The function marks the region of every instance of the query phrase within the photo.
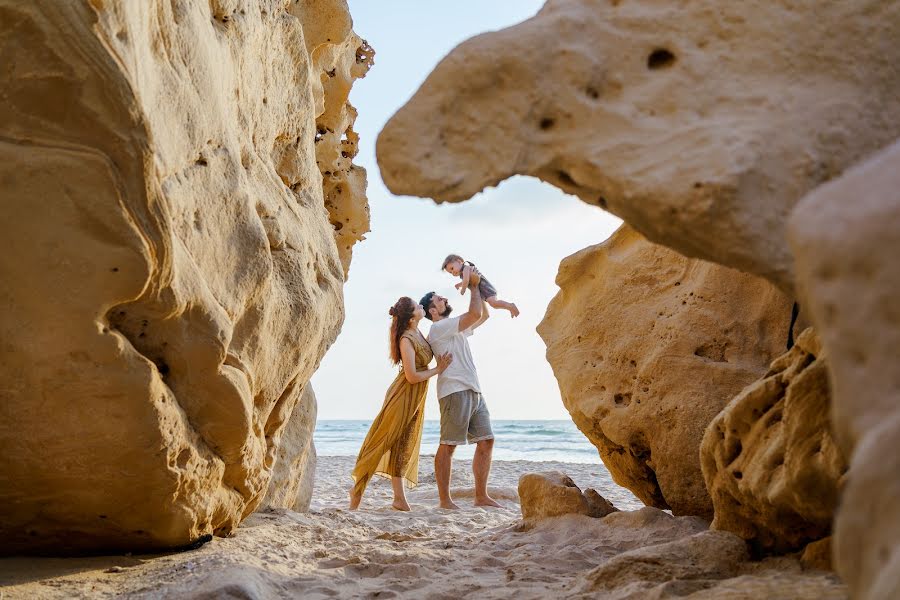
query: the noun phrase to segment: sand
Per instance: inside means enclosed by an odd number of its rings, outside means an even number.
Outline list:
[[[419,486],[407,493],[413,511],[405,514],[391,509],[390,482],[379,477],[369,486],[360,511],[350,512],[346,508],[352,457],[319,457],[311,512],[303,514],[282,510],[253,514],[228,538],[217,538],[198,550],[167,555],[72,558],[12,558],[0,560],[0,579],[4,599],[22,598],[120,597],[163,598],[194,596],[276,597],[303,594],[304,598],[369,596],[388,599],[405,593],[435,597],[457,597],[462,589],[483,592],[489,597],[507,596],[515,587],[533,591],[538,598],[545,592],[565,589],[575,575],[574,562],[564,568],[540,567],[541,549],[512,542],[520,515],[516,485],[523,472],[558,469],[567,472],[581,487],[609,485],[603,465],[524,462],[494,462],[488,491],[504,506],[498,510],[472,507],[473,484],[470,461],[455,461],[452,489],[460,511],[439,510],[431,457],[422,456]],[[640,505],[628,491],[618,487],[606,496],[621,509]]]
[[[309,514],[281,510],[260,512],[250,516],[229,538],[216,538],[198,550],[150,556],[113,556],[82,558],[11,558],[0,560],[0,581],[3,600],[22,598],[313,598],[456,598],[475,592],[482,598],[631,597],[635,590],[598,595],[590,578],[591,570],[626,552],[695,535],[706,530],[708,524],[695,517],[674,517],[658,509],[644,508],[626,489],[610,487],[603,465],[495,461],[488,491],[504,506],[498,510],[473,507],[471,461],[456,461],[452,486],[460,511],[438,509],[431,457],[423,457],[419,486],[407,494],[413,510],[405,514],[391,509],[390,482],[379,478],[370,485],[359,511],[346,510],[352,457],[319,457],[316,475],[316,486]],[[582,488],[593,486],[621,509],[632,509],[599,520],[575,514],[547,520],[529,528],[522,525],[515,487],[521,473],[557,469],[569,474]],[[824,573],[811,579],[819,588],[840,592],[833,596],[817,592],[815,599],[845,596]]]

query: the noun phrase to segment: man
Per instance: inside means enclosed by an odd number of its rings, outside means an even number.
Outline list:
[[[490,471],[494,439],[488,410],[483,398],[467,338],[489,317],[488,312],[478,289],[479,277],[474,277],[469,281],[470,303],[468,311],[459,317],[449,318],[452,308],[444,297],[432,292],[425,295],[420,303],[425,310],[425,316],[433,322],[428,338],[435,355],[452,353],[453,361],[445,371],[438,375],[437,386],[441,418],[440,444],[435,456],[435,473],[441,508],[452,509],[460,508],[452,501],[449,488],[453,453],[458,444],[477,443],[472,465],[475,482],[474,506],[497,507],[501,506],[487,494],[487,481]]]

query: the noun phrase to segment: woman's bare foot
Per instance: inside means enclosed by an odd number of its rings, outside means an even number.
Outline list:
[[[355,494],[352,490],[350,493],[350,499],[349,510],[353,511],[358,509],[362,499],[362,494]]]
[[[440,502],[439,507],[445,509],[451,510],[455,510],[459,509],[459,506],[455,504],[452,500],[446,500],[448,501],[444,501]]]
[[[514,303],[512,303],[509,310],[510,310],[511,316],[513,318],[518,317],[520,313],[519,309],[517,307]]]
[[[474,506],[481,507],[494,507],[498,508],[503,507],[489,496],[486,496],[481,498],[476,498],[474,502]]]
[[[393,500],[392,506],[395,510],[402,511],[410,511],[411,509],[408,503],[404,500]]]

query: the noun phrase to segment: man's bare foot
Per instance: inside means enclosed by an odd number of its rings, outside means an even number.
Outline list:
[[[459,509],[459,506],[455,504],[452,500],[449,500],[445,502],[440,502],[439,507],[445,509],[451,510],[455,510]]]
[[[358,509],[362,498],[362,494],[356,494],[351,491],[350,494],[350,499],[349,510],[353,511]]]
[[[403,501],[393,500],[392,506],[395,510],[402,511],[410,511],[411,509],[407,501]]]
[[[510,308],[511,317],[514,318],[519,316],[520,312],[516,305],[513,303]]]
[[[499,508],[503,506],[501,505],[490,497],[486,496],[482,498],[476,498],[474,502],[474,506],[481,507],[494,507]]]

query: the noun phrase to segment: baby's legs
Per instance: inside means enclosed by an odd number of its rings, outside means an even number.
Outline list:
[[[512,303],[501,300],[495,296],[492,296],[484,300],[492,307],[496,309],[508,310],[513,318],[519,316],[519,311],[516,305]]]

